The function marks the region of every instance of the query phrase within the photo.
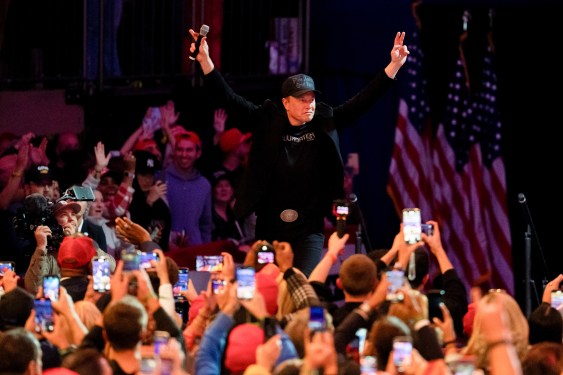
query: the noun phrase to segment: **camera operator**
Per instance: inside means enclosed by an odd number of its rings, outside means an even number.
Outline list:
[[[48,250],[48,238],[53,235],[53,231],[49,226],[39,225],[35,230],[34,234],[36,242],[36,248],[33,254],[24,279],[25,283],[25,288],[32,293],[36,293],[44,275],[55,274],[60,275],[60,267],[57,261],[58,249],[58,245]],[[63,236],[69,236],[78,232],[78,222],[77,215],[81,210],[81,206],[77,202],[68,200],[62,200],[54,205],[52,211],[57,222],[62,228]],[[115,268],[115,259],[100,249],[97,243],[95,243],[96,251],[96,255],[110,258],[112,272]]]

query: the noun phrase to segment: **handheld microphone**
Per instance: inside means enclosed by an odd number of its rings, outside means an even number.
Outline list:
[[[333,206],[333,214],[336,218],[336,229],[338,237],[341,238],[343,237],[346,231],[346,219],[349,212],[349,205],[347,201],[339,199],[334,201]]]
[[[195,49],[191,55],[188,57],[192,60],[195,60],[198,53],[199,53],[199,49],[201,42],[202,38],[206,36],[209,31],[209,26],[204,24],[203,24],[200,29],[198,37],[196,41],[195,42]]]

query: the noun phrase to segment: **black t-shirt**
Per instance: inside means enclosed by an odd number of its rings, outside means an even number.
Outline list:
[[[323,193],[323,187],[327,180],[327,161],[329,153],[333,152],[330,138],[314,129],[314,124],[310,123],[300,126],[292,126],[288,123],[284,129],[283,138],[283,143],[277,165],[273,166],[273,172],[270,191],[266,195],[264,207],[264,214],[268,215],[273,228],[283,231],[299,228],[307,232],[313,231],[318,232],[322,231],[323,225],[323,219],[325,215],[326,203]],[[298,219],[291,223],[285,223],[279,219],[280,212],[289,209],[297,211],[299,215]]]

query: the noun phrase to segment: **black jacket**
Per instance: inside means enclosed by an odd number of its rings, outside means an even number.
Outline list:
[[[276,165],[277,159],[283,146],[282,135],[284,125],[288,124],[288,118],[284,108],[279,108],[272,100],[267,100],[260,106],[253,104],[237,94],[228,85],[220,73],[216,69],[204,76],[204,82],[218,106],[225,108],[228,112],[233,111],[248,117],[248,121],[243,122],[253,134],[253,144],[249,157],[249,162],[239,186],[234,211],[238,218],[245,217],[256,210],[262,199],[268,192],[272,174],[272,166]],[[333,160],[326,160],[330,174],[322,183],[325,188],[322,199],[330,202],[328,207],[329,211],[333,199],[343,198],[343,166],[337,130],[353,123],[356,119],[369,110],[372,106],[389,88],[395,81],[381,71],[368,85],[352,98],[340,105],[334,108],[322,102],[318,103],[314,117],[310,124],[331,139],[335,149]]]
[[[107,244],[105,234],[101,226],[91,222],[87,220],[83,220],[83,223],[80,232],[86,235],[94,240],[98,244],[99,248],[106,252],[107,252]]]

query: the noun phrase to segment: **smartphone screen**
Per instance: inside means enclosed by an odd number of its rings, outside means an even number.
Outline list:
[[[237,290],[237,298],[246,300],[254,298],[255,286],[255,269],[252,267],[238,267],[236,271],[236,277],[238,285]]]
[[[360,371],[361,375],[373,375],[377,374],[377,361],[376,357],[372,356],[360,356]]]
[[[121,255],[121,259],[123,262],[123,271],[128,271],[139,270],[140,266],[140,264],[141,252],[137,250],[131,250],[125,249],[127,250],[122,250]]]
[[[470,358],[463,358],[448,362],[448,366],[452,373],[452,375],[473,375],[476,367],[474,361]]]
[[[141,252],[140,257],[139,269],[140,268],[147,269],[153,267],[151,264],[151,260],[153,260],[157,262],[159,261],[159,257],[157,253],[152,251],[150,252]]]
[[[173,373],[173,360],[170,358],[161,358],[160,361],[160,370],[159,374],[162,375],[172,375]]]
[[[400,270],[391,270],[386,272],[387,280],[389,281],[389,285],[387,291],[386,300],[393,302],[403,301],[403,294],[399,290],[404,284],[405,274],[404,276],[404,271]]]
[[[93,289],[98,292],[105,292],[109,291],[111,287],[110,278],[110,263],[108,258],[95,256],[92,261],[93,283]]]
[[[212,279],[211,284],[212,282],[212,290],[213,294],[223,294],[225,289],[226,281],[221,279]]]
[[[410,337],[406,336],[399,336],[394,338],[393,343],[393,360],[396,367],[399,372],[403,372],[405,368],[411,364],[412,360],[412,341]]]
[[[154,355],[157,356],[159,355],[161,347],[166,345],[167,344],[170,337],[169,333],[166,331],[155,331],[154,334],[153,339]]]
[[[554,290],[551,294],[551,306],[556,309],[558,309],[563,303],[563,291],[559,290],[555,291]]]
[[[339,215],[348,215],[349,213],[349,208],[350,207],[346,206],[337,205],[336,208],[336,214]]]
[[[321,306],[310,306],[310,314],[308,326],[311,333],[319,331],[323,331],[326,329],[326,325],[324,312],[324,308]]]
[[[10,261],[0,261],[0,277],[3,277],[6,270],[16,271],[15,270],[15,263]]]
[[[156,368],[157,364],[157,362],[155,358],[151,357],[142,357],[140,367],[142,375],[143,374],[153,374]]]
[[[402,210],[403,216],[403,226],[404,240],[409,244],[413,244],[419,242],[421,239],[421,211],[417,208],[406,208]]]
[[[197,255],[196,258],[196,271],[218,272],[222,270],[223,259],[223,255]]]
[[[444,290],[436,289],[431,289],[426,294],[428,301],[428,315],[430,322],[435,317],[443,321],[443,316],[442,311],[439,305],[444,302],[444,298],[445,292]]]
[[[53,313],[52,305],[50,299],[35,299],[34,303],[35,317],[35,329],[38,334],[43,331],[52,332],[54,328]]]
[[[259,251],[257,254],[257,260],[258,264],[263,264],[274,263],[274,252],[268,251]]]
[[[52,301],[58,301],[59,297],[60,285],[60,279],[58,275],[45,275],[43,278],[43,296],[50,299]]]
[[[184,298],[182,294],[182,292],[183,292],[187,291],[188,287],[189,273],[189,269],[186,267],[181,267],[180,269],[179,267],[178,279],[173,288],[174,298],[177,300],[183,300]]]
[[[367,329],[365,328],[360,328],[356,331],[355,335],[358,339],[358,350],[360,354],[363,353],[365,342],[367,334]]]

